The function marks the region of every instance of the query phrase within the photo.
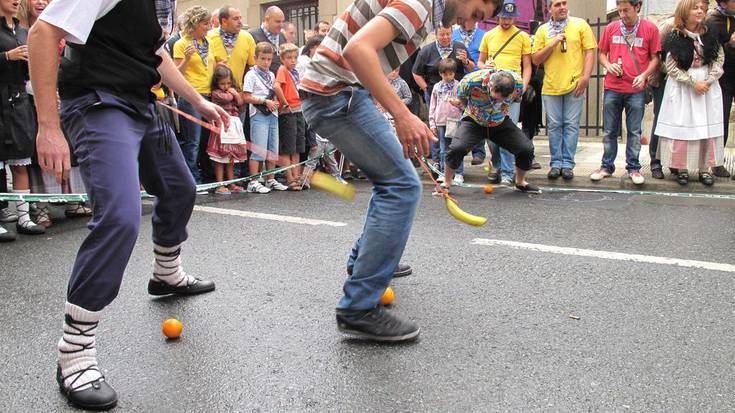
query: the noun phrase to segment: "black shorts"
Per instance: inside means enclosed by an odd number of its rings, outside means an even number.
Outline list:
[[[306,125],[302,112],[295,113],[279,113],[278,121],[279,123],[279,154],[286,155],[299,154],[305,151],[305,143]]]
[[[515,156],[515,163],[518,168],[526,171],[530,170],[534,156],[534,147],[532,141],[506,116],[502,123],[493,127],[481,126],[469,117],[464,117],[461,121],[454,138],[451,143],[446,158],[446,164],[451,168],[456,170],[467,153],[477,144],[486,140],[494,141],[499,147],[507,150]]]

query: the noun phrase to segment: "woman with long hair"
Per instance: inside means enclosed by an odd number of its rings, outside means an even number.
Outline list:
[[[722,94],[718,81],[723,72],[724,53],[716,38],[708,32],[704,23],[706,15],[706,5],[700,0],[679,0],[674,13],[674,28],[664,39],[664,49],[668,51],[663,69],[668,76],[655,133],[659,136],[658,153],[662,166],[677,169],[677,180],[682,186],[688,183],[690,170],[699,170],[699,181],[710,187],[715,182],[709,169],[718,165],[718,160],[724,159],[724,123],[722,109]]]

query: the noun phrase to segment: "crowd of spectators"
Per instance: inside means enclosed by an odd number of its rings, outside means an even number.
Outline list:
[[[413,113],[422,114],[438,138],[430,155],[442,181],[447,154],[461,117],[467,116],[456,96],[461,79],[475,71],[509,72],[522,91],[509,106],[508,116],[530,140],[539,132],[544,112],[551,158],[547,178],[573,180],[580,123],[588,86],[596,61],[605,69],[603,108],[604,127],[602,164],[590,177],[594,182],[613,175],[624,112],[627,132],[625,160],[627,175],[637,186],[644,183],[639,159],[644,108],[652,99],[655,115],[650,146],[652,178],[663,179],[667,167],[681,184],[689,183],[689,172],[697,172],[702,185],[714,185],[713,176],[730,176],[723,165],[729,115],[735,87],[735,0],[719,0],[711,11],[707,0],[680,0],[672,16],[658,26],[639,15],[642,0],[616,0],[619,19],[609,23],[598,42],[586,20],[571,16],[566,0],[548,0],[550,20],[529,33],[517,27],[518,11],[514,0],[505,0],[493,29],[485,32],[474,21],[436,30],[434,40],[420,48],[398,71],[385,75]],[[320,165],[341,182],[363,176],[324,139],[309,130],[302,114],[298,87],[304,68],[330,30],[330,22],[322,21],[303,33],[304,45],[299,45],[296,25],[285,20],[284,11],[273,5],[265,11],[261,25],[245,31],[241,10],[227,5],[213,12],[197,5],[180,12],[176,27],[163,49],[172,56],[177,67],[198,93],[224,108],[233,118],[231,129],[217,135],[195,122],[159,106],[160,117],[173,127],[190,171],[197,183],[221,182],[269,171],[279,165],[292,166],[284,173],[213,188],[215,196],[236,192],[263,193],[309,189],[309,174]],[[83,181],[74,167],[62,185],[39,168],[34,157],[36,124],[32,88],[28,75],[27,31],[49,2],[44,0],[0,1],[0,124],[0,192],[8,192],[6,171],[12,174],[13,193],[85,193]],[[4,201],[0,205],[0,222],[15,223],[18,234],[41,234],[52,224],[47,203],[16,202],[14,210]],[[518,171],[514,154],[489,142],[489,182],[510,185]],[[159,101],[201,120],[193,106],[160,84],[151,90]],[[484,137],[471,150],[471,165],[483,164],[487,155]],[[90,216],[92,212],[84,203],[67,203],[67,216]],[[524,154],[523,164],[539,170],[543,165]],[[0,225],[0,240],[12,240],[15,236]],[[464,164],[460,165],[452,182],[463,183]],[[59,45],[60,59],[64,58],[64,43]]]

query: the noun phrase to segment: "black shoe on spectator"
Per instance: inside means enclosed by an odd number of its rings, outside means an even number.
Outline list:
[[[344,177],[342,178],[348,181],[353,180],[354,178],[351,172],[351,171],[347,170],[349,171],[345,171],[342,176]]]
[[[471,165],[479,165],[483,163],[484,162],[484,158],[477,157],[473,157],[471,161]]]
[[[574,174],[572,169],[570,168],[562,168],[561,171],[561,175],[564,180],[570,180],[574,178]]]
[[[357,179],[360,180],[366,180],[369,178],[360,170],[358,170],[357,175]]]
[[[561,173],[560,169],[558,168],[552,167],[549,171],[547,175],[548,179],[557,179],[560,177]]]
[[[0,209],[0,223],[10,223],[15,222],[18,220],[18,216],[16,213],[12,212],[7,208],[2,208],[4,209]]]
[[[706,186],[712,186],[715,182],[713,177],[711,173],[705,172],[700,172],[699,174],[699,178],[700,182]]]
[[[1,227],[0,228],[0,239],[0,243],[9,242],[15,241],[16,237],[16,234],[12,232],[8,231]]]
[[[405,264],[399,263],[395,270],[394,269],[393,277],[395,278],[407,276],[412,274],[412,269],[409,265]],[[352,267],[348,267],[347,270],[348,275],[352,276],[353,269]]]
[[[500,175],[501,174],[494,170],[490,172],[489,172],[487,176],[488,181],[493,184],[497,184],[499,183],[501,179]]]
[[[413,340],[417,338],[420,332],[420,328],[415,324],[409,321],[404,320],[392,314],[381,306],[378,306],[371,310],[364,311],[336,310],[336,318],[338,330],[343,333],[371,340],[385,342],[397,342]]]
[[[683,170],[677,170],[677,181],[680,185],[685,186],[688,184],[689,177],[688,172],[689,171]]]
[[[528,183],[524,186],[523,186],[516,184],[515,185],[516,190],[520,191],[521,192],[535,194],[540,194],[541,192],[540,188],[534,184]]]
[[[662,173],[662,169],[652,169],[651,171],[653,179],[664,179],[665,177],[663,171]]]
[[[714,176],[726,178],[730,177],[731,175],[728,171],[723,165],[718,165],[720,166],[717,166],[712,169],[712,173]]]

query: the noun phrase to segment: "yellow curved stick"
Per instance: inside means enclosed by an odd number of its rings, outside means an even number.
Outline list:
[[[444,200],[446,201],[446,206],[450,214],[451,215],[458,220],[470,225],[477,226],[484,226],[487,222],[487,218],[482,217],[470,214],[460,209],[456,202],[448,197]]]
[[[351,200],[354,198],[355,190],[353,185],[349,184],[346,185],[339,182],[330,175],[317,171],[312,176],[309,181],[311,185],[316,188],[333,194],[347,200]]]

